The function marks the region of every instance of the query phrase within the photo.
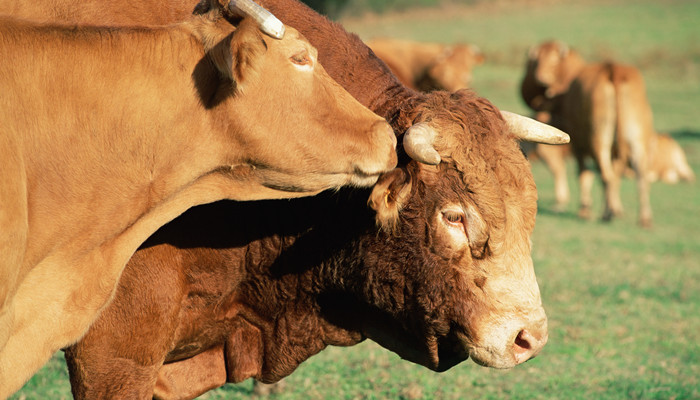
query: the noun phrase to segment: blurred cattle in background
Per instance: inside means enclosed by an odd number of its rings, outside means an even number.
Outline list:
[[[651,182],[659,181],[669,184],[674,184],[683,181],[691,182],[695,180],[695,175],[687,161],[685,153],[680,145],[679,145],[668,133],[654,135],[651,140],[649,178]]]
[[[406,40],[387,38],[378,38],[366,42],[378,57],[384,61],[391,70],[403,84],[411,88],[427,92],[435,90],[443,90],[454,91],[472,86],[472,69],[484,62],[484,55],[477,46],[469,44],[455,44],[449,45],[437,43],[426,43]]]
[[[345,185],[368,186],[396,165],[396,138],[388,122],[362,105],[334,81],[318,63],[316,50],[291,27],[280,41],[263,35],[252,20],[240,22],[238,30],[227,18],[232,10],[223,6],[206,15],[190,17],[189,21],[165,27],[126,29],[68,25],[46,25],[5,17],[0,24],[0,127],[0,327],[0,399],[10,395],[57,350],[79,339],[111,298],[125,264],[139,245],[160,227],[192,206],[222,199],[249,200],[298,197]]]
[[[634,67],[610,62],[604,63],[586,64],[580,54],[559,41],[549,41],[532,48],[528,55],[525,75],[521,84],[521,93],[524,101],[536,114],[536,118],[568,132],[571,136],[571,151],[577,160],[581,193],[579,216],[586,218],[590,217],[591,198],[590,192],[594,176],[586,164],[586,159],[592,158],[598,167],[604,184],[605,200],[604,220],[609,220],[623,211],[619,195],[620,180],[627,166],[631,166],[637,179],[640,224],[647,227],[652,224],[652,212],[649,200],[650,178],[655,172],[652,162],[652,141],[656,136],[653,126],[653,119],[641,73]],[[555,192],[558,210],[562,208],[568,200],[564,158],[567,148],[549,148],[542,146],[534,150],[548,165],[555,175]],[[656,156],[659,161],[671,156],[660,149]]]

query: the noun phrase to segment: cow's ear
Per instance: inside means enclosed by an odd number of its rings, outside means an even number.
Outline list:
[[[261,58],[268,48],[261,33],[255,22],[251,18],[247,18],[242,21],[234,32],[228,37],[213,48],[209,53],[213,62],[222,75],[230,79],[240,85],[253,76],[256,72],[256,68]]]
[[[399,212],[410,196],[411,188],[411,178],[407,171],[401,168],[397,168],[387,173],[383,174],[375,185],[368,202],[371,208],[376,211],[376,221],[378,226],[384,230],[391,231],[395,229],[398,222]]]

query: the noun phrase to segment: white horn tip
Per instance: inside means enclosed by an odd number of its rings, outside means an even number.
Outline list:
[[[283,23],[278,19],[271,14],[265,21],[260,24],[260,28],[263,32],[272,37],[276,39],[283,39],[285,32],[285,27]]]
[[[570,136],[563,132],[559,132],[561,133],[557,135],[552,137],[550,145],[551,144],[568,144],[570,141]]]
[[[547,144],[566,144],[570,142],[570,138],[568,134],[554,127],[526,117],[521,116],[517,114],[503,110],[501,110],[501,114],[513,134],[522,140]]]

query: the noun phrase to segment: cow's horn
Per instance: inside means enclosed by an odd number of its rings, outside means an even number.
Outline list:
[[[285,32],[285,27],[283,23],[267,10],[256,3],[252,0],[230,0],[228,6],[230,10],[234,12],[238,11],[254,19],[258,24],[261,30],[272,37],[278,39],[282,39]]]
[[[437,135],[436,131],[425,123],[419,123],[410,127],[405,133],[403,139],[403,147],[407,154],[413,159],[424,164],[435,165],[439,164],[441,160],[439,153],[433,148],[433,143]]]
[[[510,130],[515,136],[522,140],[548,144],[564,144],[569,143],[569,135],[551,126],[514,113],[506,111],[501,111],[501,114]]]

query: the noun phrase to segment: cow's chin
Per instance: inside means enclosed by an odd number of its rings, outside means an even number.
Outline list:
[[[452,336],[439,338],[431,337],[422,345],[418,345],[406,343],[385,343],[379,342],[380,345],[396,353],[402,358],[409,361],[423,366],[435,372],[443,372],[468,359],[470,355],[462,340]]]
[[[360,187],[368,187],[373,186],[377,181],[380,175],[351,175],[348,184],[349,186]]]
[[[469,358],[470,354],[466,347],[464,345],[463,341],[454,336],[451,336],[439,339],[437,342],[436,356],[432,358],[438,360],[434,367],[428,366],[427,367],[437,372],[444,372],[456,365]]]
[[[366,174],[360,171],[353,174],[307,174],[302,177],[296,177],[295,185],[288,184],[295,178],[277,172],[269,170],[258,174],[264,177],[263,186],[278,191],[287,193],[287,195],[282,197],[298,197],[302,195],[314,194],[324,190],[329,187],[334,187],[337,189],[343,186],[348,186],[364,188],[373,186],[379,178],[380,174]]]

